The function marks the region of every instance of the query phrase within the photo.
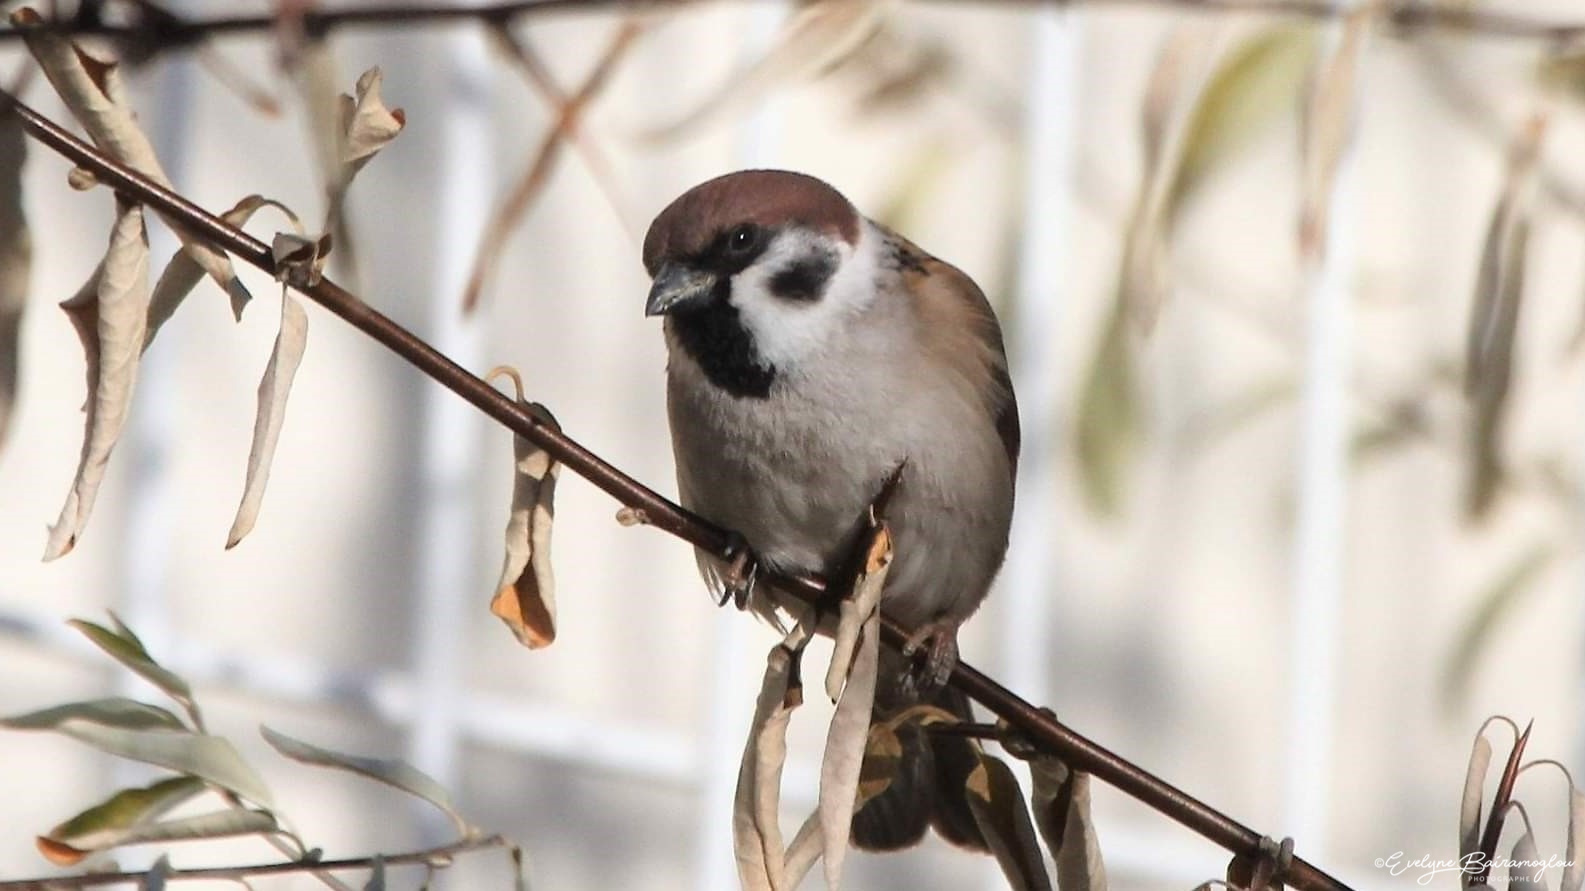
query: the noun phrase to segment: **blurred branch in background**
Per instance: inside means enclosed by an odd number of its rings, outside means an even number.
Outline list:
[[[705,4],[706,0],[520,0],[464,6],[410,4],[370,5],[344,9],[302,9],[297,25],[303,33],[318,37],[336,28],[364,26],[424,26],[450,21],[479,20],[496,23],[529,17],[604,10],[645,11]],[[280,17],[270,14],[186,18],[169,13],[155,3],[127,0],[130,21],[117,21],[104,14],[104,9],[122,4],[81,3],[82,14],[59,27],[74,34],[97,34],[131,40],[135,44],[157,49],[183,47],[213,36],[249,32],[272,32],[281,29]],[[1585,37],[1585,22],[1561,21],[1470,6],[1404,0],[1380,3],[1374,14],[1401,31],[1438,30],[1497,38],[1517,38],[1562,43]],[[987,5],[1014,6],[1056,5],[1074,7],[1138,6],[1171,8],[1196,13],[1256,13],[1288,18],[1331,20],[1344,18],[1346,8],[1324,0],[982,0]],[[0,39],[16,38],[15,32],[0,32]]]

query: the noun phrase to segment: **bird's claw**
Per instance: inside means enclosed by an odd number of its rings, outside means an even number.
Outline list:
[[[909,667],[903,679],[904,688],[908,692],[922,698],[945,686],[959,660],[959,654],[956,637],[958,623],[948,620],[937,620],[921,627],[911,634],[902,647],[902,655],[909,660]]]
[[[759,569],[759,562],[745,540],[735,535],[726,550],[728,562],[721,576],[722,588],[721,597],[717,605],[724,606],[730,600],[740,610],[746,609],[753,591]]]

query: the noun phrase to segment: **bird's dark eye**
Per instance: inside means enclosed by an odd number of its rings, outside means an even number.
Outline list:
[[[735,255],[741,255],[752,250],[758,240],[758,228],[751,224],[742,224],[732,229],[727,237],[726,246],[728,252]]]

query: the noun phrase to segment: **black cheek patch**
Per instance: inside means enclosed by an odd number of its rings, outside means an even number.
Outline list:
[[[780,298],[795,301],[812,302],[820,299],[829,281],[836,271],[838,259],[833,252],[823,251],[814,255],[800,259],[776,273],[769,282],[769,291]]]

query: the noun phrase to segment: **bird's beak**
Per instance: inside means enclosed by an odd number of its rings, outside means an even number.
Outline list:
[[[662,315],[687,306],[699,303],[709,298],[715,287],[717,280],[714,274],[685,265],[667,262],[663,264],[654,276],[645,309],[646,316]]]

